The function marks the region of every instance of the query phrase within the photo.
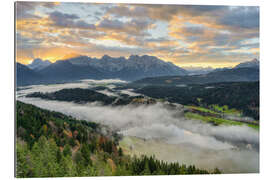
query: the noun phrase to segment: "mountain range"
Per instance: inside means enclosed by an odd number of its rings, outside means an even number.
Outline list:
[[[198,75],[207,74],[211,72],[214,72],[227,70],[235,68],[259,68],[259,60],[257,60],[256,58],[250,61],[244,62],[239,64],[234,67],[217,68],[215,69],[211,67],[194,67],[192,66],[184,67],[185,70],[189,72],[187,73],[190,75]]]
[[[67,60],[69,62],[74,65],[77,65],[81,67],[86,67],[84,66],[92,67],[109,76],[115,78],[119,78],[129,80],[139,79],[145,77],[152,77],[168,75],[188,75],[187,71],[177,66],[170,62],[166,62],[161,60],[154,56],[150,56],[144,55],[145,56],[132,55],[127,59],[123,57],[115,58],[111,57],[105,54],[101,59],[91,58],[87,56],[83,56],[77,57]]]
[[[24,69],[28,71],[33,71],[32,73],[38,74],[38,80],[27,80],[28,76],[26,76],[22,73],[26,71],[17,70],[17,84],[20,85],[34,84],[46,83],[63,82],[84,79],[109,79],[116,78],[129,81],[137,80],[142,78],[149,77],[184,75],[188,75],[187,71],[177,66],[170,62],[166,62],[154,56],[142,55],[144,56],[132,55],[127,59],[123,57],[116,58],[105,55],[99,59],[86,56],[80,56],[64,60],[60,60],[53,63],[48,62],[50,61],[43,61],[40,59],[36,59],[30,64],[22,68],[22,64],[18,65],[16,69]]]
[[[63,60],[59,60],[53,63],[47,60],[38,59],[34,59],[30,65],[24,65],[17,62],[17,85],[26,85],[46,83],[60,83],[83,79],[112,79],[116,78],[129,81],[134,81],[146,78],[165,77],[178,76],[191,77],[189,71],[177,66],[170,62],[166,62],[154,56],[142,55],[144,56],[132,55],[129,58],[121,57],[116,58],[105,55],[101,59],[85,56],[79,56]],[[244,73],[242,68],[251,68],[258,67],[256,62],[254,59],[252,62],[242,63],[235,67],[234,69],[238,69],[239,73]],[[249,74],[247,72],[248,78],[245,79],[248,80],[253,73]],[[230,78],[233,78],[241,80],[243,78],[237,78],[230,75]],[[205,75],[210,76],[211,72],[207,74],[204,72]],[[226,75],[229,75],[229,71]],[[252,65],[256,64],[256,66]]]

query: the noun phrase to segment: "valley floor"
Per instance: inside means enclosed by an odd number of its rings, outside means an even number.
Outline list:
[[[149,156],[154,155],[157,159],[169,162],[177,162],[181,164],[191,165],[211,171],[216,168],[220,169],[224,173],[232,173],[259,172],[259,125],[256,121],[248,122],[236,121],[242,116],[238,110],[216,105],[214,107],[194,106],[185,106],[175,103],[169,103],[161,99],[149,98],[142,98],[139,93],[130,88],[123,89],[125,82],[86,81],[78,83],[52,85],[48,86],[44,85],[33,86],[22,88],[17,92],[17,100],[45,109],[60,112],[77,119],[83,119],[87,121],[102,124],[123,137],[119,142],[119,147],[122,147],[123,152],[132,156],[145,154]],[[111,98],[117,98],[122,97],[124,105],[105,105],[95,102],[71,102],[46,99],[35,97],[27,97],[27,95],[37,92],[46,93],[54,93],[67,88],[75,88],[90,89],[104,94]],[[106,101],[106,96],[97,96]],[[114,99],[110,102],[115,103]]]

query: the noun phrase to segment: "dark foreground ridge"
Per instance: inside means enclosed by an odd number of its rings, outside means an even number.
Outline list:
[[[77,120],[69,116],[56,112],[41,109],[37,107],[17,101],[16,104],[16,128],[17,132],[16,149],[17,158],[16,171],[16,177],[44,177],[101,176],[124,175],[159,175],[182,174],[197,174],[220,173],[218,168],[211,172],[199,169],[194,166],[181,165],[178,163],[168,163],[158,160],[154,156],[129,157],[118,145],[119,135],[107,129],[104,134],[104,126],[91,122],[81,120]]]

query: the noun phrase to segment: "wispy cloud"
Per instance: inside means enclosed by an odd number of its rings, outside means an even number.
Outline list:
[[[231,6],[209,6],[187,5],[157,5],[135,4],[106,4],[84,3],[51,3],[29,2],[18,2],[16,7],[17,13],[16,27],[17,31],[17,62],[26,63],[34,57],[40,57],[44,59],[50,59],[54,61],[60,57],[64,57],[69,53],[83,54],[91,56],[99,57],[105,54],[113,56],[128,56],[131,54],[145,54],[154,55],[166,61],[171,61],[180,66],[187,65],[221,66],[234,65],[240,62],[249,60],[253,58],[259,58],[259,7]],[[243,42],[256,39],[257,43],[247,44],[243,45]]]

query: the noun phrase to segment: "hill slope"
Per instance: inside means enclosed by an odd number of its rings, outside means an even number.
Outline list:
[[[16,82],[18,86],[24,85],[28,85],[36,83],[41,82],[43,79],[42,75],[41,75],[33,70],[22,64],[18,63],[16,63],[16,70],[15,68],[16,74]]]
[[[86,78],[93,79],[103,79],[101,78],[105,76],[100,71],[94,68],[86,66],[80,67],[82,66],[74,65],[68,61],[56,61],[58,62],[52,64],[45,68],[37,72],[39,73],[45,77],[46,77],[46,80],[59,82],[63,81],[67,81],[83,79],[88,79]]]
[[[96,176],[129,175],[151,175],[188,174],[204,174],[210,172],[198,169],[193,166],[180,165],[179,163],[167,163],[158,160],[153,157],[142,156],[138,158],[128,156],[123,153],[122,149],[118,147],[118,140],[119,136],[107,129],[105,134],[104,129],[101,125],[95,123],[77,120],[59,113],[45,110],[36,107],[32,105],[25,104],[17,101],[16,110],[16,130],[17,134],[16,149],[16,177],[61,177],[66,176],[70,177],[79,176]],[[217,168],[213,173],[221,173]]]
[[[257,68],[237,68],[235,69],[228,69],[220,71],[212,72],[202,75],[182,76],[167,76],[161,77],[145,78],[134,82],[135,84],[166,85],[170,85],[191,84],[204,84],[208,83],[225,82],[231,82],[252,81],[258,81],[259,79],[259,69]]]
[[[235,68],[259,68],[259,61],[257,59],[253,59],[253,60],[247,62],[241,63],[234,67]]]
[[[212,105],[227,106],[230,108],[234,108],[242,111],[243,115],[251,117],[259,121],[259,81],[256,82],[237,82],[221,83],[201,84],[182,86],[163,86],[158,85],[146,86],[138,87],[135,92],[143,94],[153,98],[164,99],[168,100],[170,102],[174,102],[186,105],[207,106]]]

